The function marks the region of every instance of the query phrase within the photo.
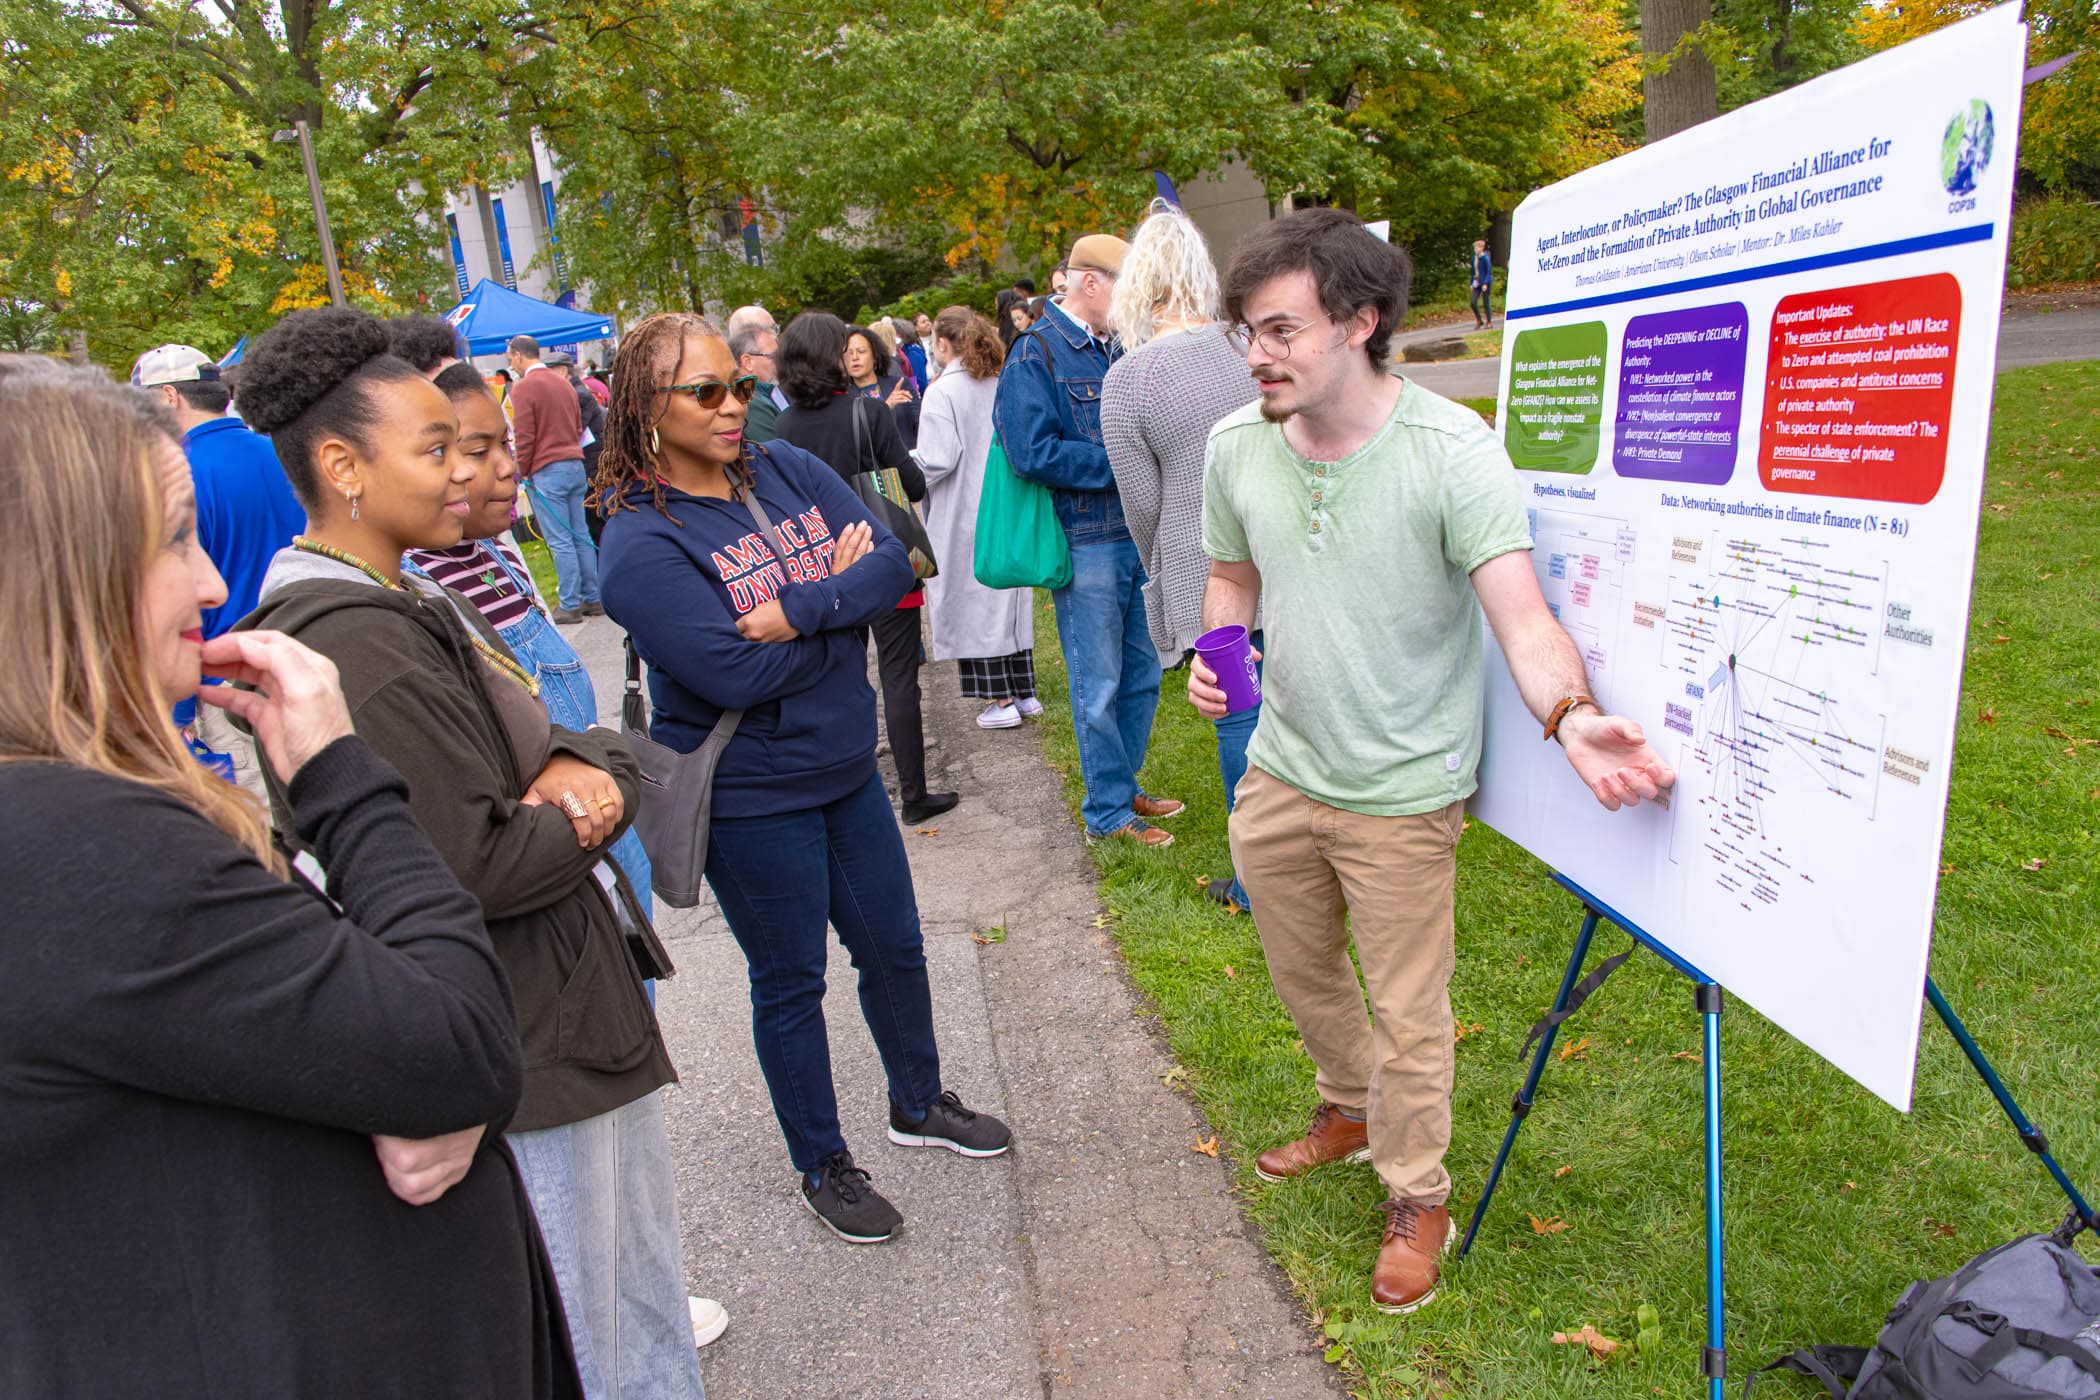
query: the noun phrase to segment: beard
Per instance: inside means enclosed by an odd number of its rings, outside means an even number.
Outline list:
[[[1264,420],[1281,425],[1297,413],[1297,407],[1279,402],[1266,393],[1258,399],[1259,410]],[[1263,380],[1259,375],[1255,376],[1258,383],[1268,383],[1289,384],[1288,380],[1281,377],[1274,380]]]

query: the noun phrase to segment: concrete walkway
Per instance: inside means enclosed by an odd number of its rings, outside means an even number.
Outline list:
[[[897,1241],[867,1248],[838,1242],[803,1208],[752,1049],[745,960],[713,905],[658,914],[679,974],[659,988],[659,1015],[683,1082],[667,1096],[692,1290],[725,1302],[731,1329],[701,1355],[710,1400],[910,1397],[914,1400],[1037,1400],[1041,1397],[1339,1397],[1345,1394],[1311,1327],[1240,1214],[1224,1163],[1189,1150],[1209,1130],[1192,1104],[1160,1083],[1171,1061],[1097,917],[1093,870],[1032,730],[980,732],[947,664],[923,672],[935,783],[966,795],[928,831],[904,833],[922,913],[946,1085],[1014,1126],[1015,1152],[987,1163],[887,1143],[884,1079],[855,1000],[852,969],[835,943],[826,1009],[842,1117],[854,1154],[908,1221]],[[568,632],[594,672],[602,718],[617,718],[619,629],[596,619]],[[1004,941],[980,946],[971,935],[1004,927]]]
[[[2052,308],[2038,299],[2011,298],[2002,319],[1998,345],[1999,370],[2071,360],[2100,359],[2100,305],[2068,305]],[[1426,388],[1450,398],[1494,398],[1500,387],[1500,358],[1481,358],[1404,366],[1403,373]],[[1397,344],[1446,338],[1472,331],[1470,320],[1457,325],[1407,332],[1395,337]]]

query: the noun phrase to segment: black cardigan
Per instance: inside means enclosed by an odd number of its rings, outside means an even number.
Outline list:
[[[814,409],[797,405],[781,412],[775,422],[772,435],[820,458],[847,480],[872,466],[859,454],[853,422],[854,395],[838,394]],[[909,499],[915,502],[925,499],[925,477],[900,434],[894,412],[881,400],[869,400],[861,410],[862,420],[876,464],[897,469]]]
[[[429,1136],[506,1119],[519,1099],[522,1062],[508,988],[475,906],[415,824],[399,777],[353,737],[311,760],[291,787],[293,820],[324,862],[341,914],[304,882],[279,880],[195,811],[142,785],[54,763],[0,762],[0,935],[7,947],[0,1002],[0,1396],[153,1399],[579,1395],[562,1313],[514,1163],[493,1131],[463,1181],[430,1206],[409,1207],[388,1190],[369,1135]]]

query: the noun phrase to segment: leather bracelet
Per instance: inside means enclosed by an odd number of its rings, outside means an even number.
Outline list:
[[[1566,696],[1557,701],[1550,712],[1544,725],[1543,740],[1557,740],[1560,727],[1567,715],[1577,706],[1587,704],[1603,713],[1601,706],[1589,695],[1577,693]]]

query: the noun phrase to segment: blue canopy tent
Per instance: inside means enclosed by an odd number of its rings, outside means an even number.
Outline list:
[[[473,355],[501,353],[511,338],[525,334],[544,346],[610,339],[613,333],[611,320],[579,309],[562,307],[522,295],[488,279],[482,279],[444,318],[458,330]]]

